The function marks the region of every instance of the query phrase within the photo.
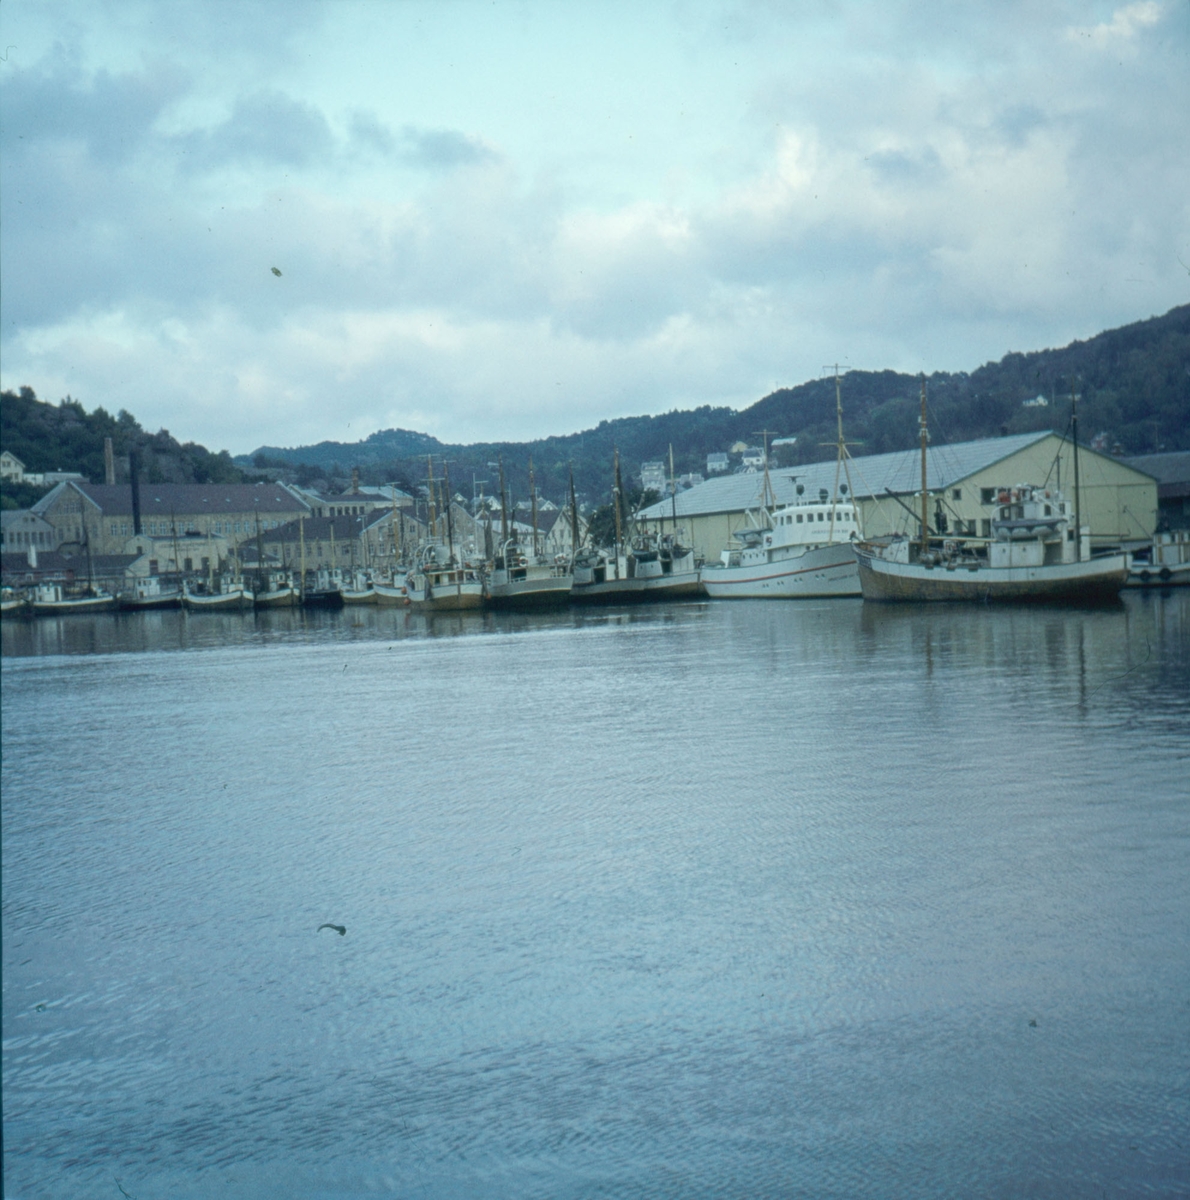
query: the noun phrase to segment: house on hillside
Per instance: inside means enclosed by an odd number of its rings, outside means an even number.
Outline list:
[[[709,475],[727,472],[729,466],[729,457],[727,453],[721,452],[716,452],[707,454],[706,463],[706,473]]]
[[[25,464],[9,451],[0,452],[0,479],[14,483],[25,483]]]
[[[25,553],[31,546],[41,553],[57,550],[59,545],[56,528],[32,510],[6,510],[0,513],[0,529],[3,553]]]

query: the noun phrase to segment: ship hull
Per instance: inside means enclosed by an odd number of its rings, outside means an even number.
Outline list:
[[[405,606],[410,602],[405,587],[377,584],[374,587],[375,603],[382,606]]]
[[[481,585],[477,582],[465,582],[463,583],[434,585],[428,592],[420,589],[410,589],[408,599],[411,606],[418,611],[429,612],[463,611],[483,608],[484,599]]]
[[[121,611],[139,611],[181,608],[182,600],[181,592],[175,592],[158,595],[141,597],[133,596],[121,596],[118,601],[118,606]]]
[[[486,599],[489,607],[514,609],[560,607],[569,604],[573,577],[565,575],[541,579],[514,580],[506,583],[488,585]]]
[[[1093,603],[1115,600],[1127,576],[1127,561],[1123,553],[1086,561],[1034,567],[935,566],[887,561],[856,546],[859,578],[865,601],[950,602],[963,601],[992,602]]]
[[[341,594],[343,605],[377,604],[377,593],[373,588],[359,591],[342,589]]]
[[[712,566],[704,567],[701,576],[703,586],[710,597],[718,599],[747,598],[811,598],[860,596],[861,590],[856,559],[848,543],[834,544],[810,548],[798,556],[767,563],[740,567]]]
[[[677,576],[615,579],[597,583],[573,585],[569,598],[575,603],[612,604],[665,601],[696,598],[705,594],[698,572],[688,572]]]
[[[245,591],[238,590],[233,592],[214,595],[203,595],[186,593],[183,598],[183,604],[187,611],[198,612],[243,611],[253,608],[253,597]]]
[[[85,597],[52,601],[31,601],[31,610],[34,616],[52,616],[115,611],[117,604],[115,597]]]
[[[297,589],[290,587],[255,593],[254,602],[256,608],[285,608],[298,606],[300,600]]]

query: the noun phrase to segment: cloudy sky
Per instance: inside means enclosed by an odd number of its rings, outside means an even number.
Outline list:
[[[814,378],[826,363],[907,370],[970,369],[1007,352],[1059,345],[1190,300],[1190,3],[1180,0],[1109,4],[1008,0],[956,4],[665,0],[579,4],[457,0],[260,1],[6,0],[0,8],[0,254],[0,369],[3,385],[133,412],[146,426],[240,454],[261,445],[356,439],[385,426],[413,427],[452,441],[562,434],[610,417],[711,403],[744,406],[779,386]]]

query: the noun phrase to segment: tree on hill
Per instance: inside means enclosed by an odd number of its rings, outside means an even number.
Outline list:
[[[145,482],[208,483],[242,482],[242,473],[225,450],[215,455],[197,443],[180,444],[164,429],[152,434],[144,430],[132,415],[123,409],[113,418],[102,406],[88,414],[80,403],[68,396],[55,405],[40,401],[30,387],[21,387],[18,392],[6,391],[0,396],[0,447],[18,457],[30,472],[74,471],[83,474],[90,482],[104,482],[104,439],[111,436],[117,463],[117,480],[128,480],[128,456],[134,449],[139,455],[141,477]],[[4,496],[14,506],[29,498],[24,491],[19,495],[6,482]]]

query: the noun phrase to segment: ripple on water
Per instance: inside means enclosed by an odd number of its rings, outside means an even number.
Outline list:
[[[108,1197],[114,1176],[134,1195],[722,1196],[728,1195],[1182,1194],[1190,1185],[1185,1151],[1190,880],[1186,876],[1190,647],[1186,596],[1136,598],[1109,613],[874,608],[860,604],[692,604],[665,611],[432,622],[382,610],[346,622],[284,614],[274,620],[45,623],[3,633],[3,852],[5,1193]],[[345,938],[314,932],[324,920],[347,925]]]

